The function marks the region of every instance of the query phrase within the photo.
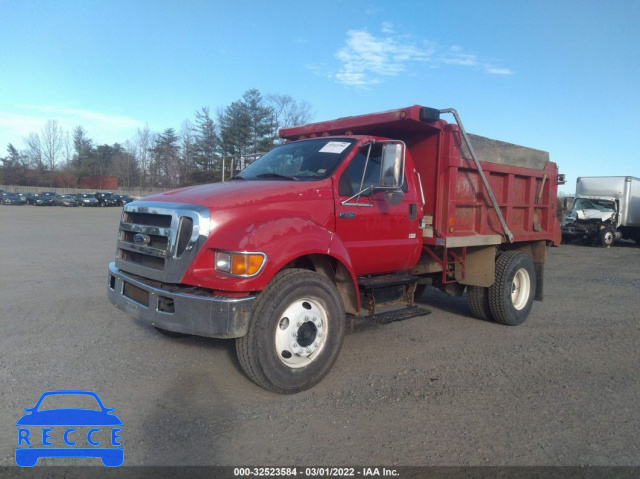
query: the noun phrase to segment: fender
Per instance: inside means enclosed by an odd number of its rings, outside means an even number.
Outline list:
[[[183,278],[182,283],[233,293],[237,293],[263,290],[274,276],[289,263],[299,258],[309,255],[322,255],[336,259],[346,268],[356,289],[357,283],[348,251],[335,232],[308,219],[297,217],[277,217],[273,214],[260,224],[240,225],[216,232],[206,243]],[[267,259],[262,271],[254,277],[240,278],[213,270],[215,249],[223,250],[266,253]]]

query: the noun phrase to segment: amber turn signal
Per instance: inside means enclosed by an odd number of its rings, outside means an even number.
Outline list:
[[[237,252],[217,251],[215,257],[215,269],[219,271],[231,274],[235,276],[242,276],[244,277],[256,275],[261,269],[265,262],[266,256],[264,253],[251,253]]]

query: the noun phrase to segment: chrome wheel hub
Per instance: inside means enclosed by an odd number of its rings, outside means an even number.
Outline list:
[[[294,302],[282,313],[275,332],[275,346],[278,357],[284,364],[292,368],[300,368],[308,365],[316,359],[325,345],[327,330],[327,313],[323,306],[316,300],[304,298]]]
[[[528,302],[531,288],[531,280],[527,270],[521,267],[516,273],[513,280],[511,288],[511,300],[515,309],[520,310],[524,308]]]

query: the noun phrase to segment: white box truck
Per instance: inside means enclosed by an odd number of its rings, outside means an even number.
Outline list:
[[[628,176],[612,176],[610,177],[578,177],[576,185],[576,192],[572,210],[563,220],[562,229],[562,235],[564,243],[580,238],[586,245],[595,243],[605,246],[610,246],[618,239],[631,239],[640,245],[640,178]]]

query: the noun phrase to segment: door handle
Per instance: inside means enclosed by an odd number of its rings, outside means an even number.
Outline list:
[[[409,204],[409,219],[411,220],[415,220],[417,217],[417,205],[415,204]]]

